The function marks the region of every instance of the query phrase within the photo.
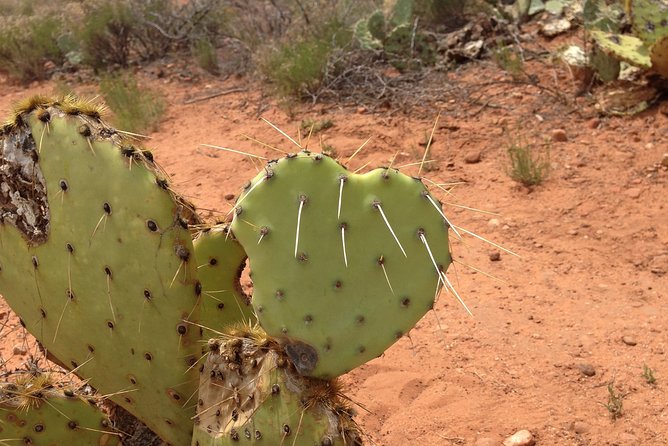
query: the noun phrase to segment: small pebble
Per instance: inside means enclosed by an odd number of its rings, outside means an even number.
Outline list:
[[[661,162],[660,162],[663,167],[668,167],[668,153],[664,153],[662,158]]]
[[[496,218],[493,218],[488,221],[488,226],[491,227],[496,227],[500,226],[500,220]]]
[[[477,163],[481,161],[481,152],[479,151],[471,151],[466,154],[464,159],[465,163],[469,164],[473,164]]]
[[[578,231],[574,229],[572,229],[567,231],[568,234],[573,236],[578,235]]]
[[[588,424],[581,421],[574,421],[571,426],[571,430],[577,434],[583,434],[589,432],[590,428]]]
[[[23,356],[23,355],[27,354],[27,349],[24,345],[20,344],[18,344],[14,346],[12,351],[14,355],[19,355]]]
[[[356,109],[356,110],[358,114],[365,114],[367,111],[366,107],[361,106]]]
[[[599,128],[601,122],[600,119],[596,118],[592,118],[594,119],[589,120],[587,124],[590,129],[595,129]]]
[[[558,142],[564,142],[568,141],[568,138],[565,131],[562,129],[554,129],[551,133],[551,137],[553,141]]]
[[[639,188],[630,188],[623,192],[630,198],[635,199],[639,198],[639,197],[641,193],[641,189]]]
[[[503,446],[535,446],[535,440],[531,432],[527,430],[521,430],[506,438],[503,443]]]
[[[592,364],[586,363],[580,363],[576,366],[580,372],[584,375],[588,377],[593,377],[596,373],[595,369]]]
[[[499,261],[501,260],[501,256],[500,252],[496,251],[489,253],[489,257],[490,261]]]
[[[624,433],[620,433],[618,439],[621,440],[621,443],[616,443],[621,445],[622,446],[635,446],[641,444],[637,436],[634,435],[629,433],[623,432]]]
[[[224,199],[230,201],[235,199],[235,195],[230,193],[224,195]]]
[[[622,338],[622,342],[627,345],[629,346],[633,346],[637,345],[637,341],[633,338],[628,336],[623,336]]]

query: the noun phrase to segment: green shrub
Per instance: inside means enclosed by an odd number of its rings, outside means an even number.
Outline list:
[[[105,102],[113,112],[114,116],[113,123],[119,129],[137,133],[156,130],[161,119],[164,114],[166,105],[164,99],[158,93],[144,88],[140,89],[134,77],[127,75],[121,75],[103,79],[100,85],[100,89]]]
[[[656,384],[656,378],[654,374],[654,370],[649,367],[645,364],[643,364],[643,371],[642,376],[647,384],[653,385]]]
[[[542,183],[548,174],[550,166],[549,159],[549,150],[536,150],[532,145],[520,140],[512,141],[507,151],[509,161],[508,174],[513,180],[517,181],[526,186],[534,186]]]
[[[101,1],[88,5],[80,34],[80,38],[85,62],[97,70],[115,65],[122,67],[127,67],[129,57],[132,31],[137,22],[128,4],[124,1]]]
[[[415,0],[415,11],[417,15],[429,22],[436,24],[442,24],[448,26],[457,26],[464,23],[467,3],[472,3],[471,1],[463,0]]]
[[[334,123],[331,119],[317,120],[309,118],[301,121],[300,127],[302,131],[306,134],[311,133],[315,134],[333,127]]]
[[[215,46],[207,39],[201,39],[193,43],[192,52],[198,66],[210,73],[215,74],[219,74],[220,70],[220,67]]]
[[[23,82],[45,79],[48,74],[44,62],[51,61],[57,65],[63,61],[63,53],[56,43],[62,32],[63,25],[55,18],[47,17],[29,17],[4,26],[0,31],[0,71],[4,71],[11,77]]]
[[[524,64],[520,53],[513,46],[509,45],[504,46],[499,44],[492,52],[492,59],[499,67],[508,73],[514,78],[517,79],[521,78],[524,73]]]
[[[270,53],[261,64],[261,69],[264,74],[274,85],[280,95],[303,98],[314,94],[320,86],[323,78],[330,65],[331,57],[336,50],[344,47],[350,43],[352,36],[351,28],[337,20],[334,20],[326,23],[312,34],[295,40],[286,40],[274,49]]]

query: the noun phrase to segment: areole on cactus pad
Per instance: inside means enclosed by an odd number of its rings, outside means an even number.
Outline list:
[[[121,434],[113,429],[107,416],[98,406],[99,398],[85,394],[75,388],[61,382],[62,376],[53,376],[49,374],[36,374],[25,372],[10,375],[11,382],[0,382],[0,444],[21,444],[37,446],[45,445],[83,445],[112,446],[120,444]]]

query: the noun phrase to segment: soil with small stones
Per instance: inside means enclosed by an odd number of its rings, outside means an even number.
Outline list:
[[[474,315],[470,318],[452,296],[441,295],[434,308],[415,328],[380,357],[344,376],[348,396],[359,405],[357,418],[372,444],[396,446],[501,444],[505,438],[522,429],[530,430],[539,445],[668,445],[668,167],[660,163],[668,149],[668,117],[659,106],[631,117],[600,117],[588,96],[574,97],[578,88],[563,65],[530,67],[546,89],[515,81],[495,66],[484,62],[464,66],[446,77],[471,93],[470,97],[430,97],[430,106],[410,114],[392,108],[375,114],[354,106],[323,105],[287,107],[261,93],[259,86],[242,78],[189,82],[143,76],[143,84],[162,90],[169,102],[167,116],[148,144],[178,190],[194,201],[206,218],[224,218],[245,182],[262,166],[247,157],[202,147],[202,143],[231,147],[271,158],[281,155],[248,139],[246,135],[289,152],[298,149],[257,117],[258,113],[296,138],[302,119],[331,120],[334,126],[308,138],[301,136],[302,145],[318,151],[327,144],[344,163],[368,139],[372,140],[348,163],[353,169],[392,164],[415,176],[424,152],[423,142],[439,114],[427,163],[420,173],[434,183],[458,183],[450,194],[432,186],[453,222],[518,254],[520,258],[464,233],[464,241],[452,240],[456,262],[448,273]],[[508,178],[506,149],[512,140],[520,139],[550,148],[551,172],[543,184],[527,189]],[[17,319],[3,302],[0,306],[0,326],[4,326],[0,352],[13,368],[29,355],[13,354],[14,345],[25,343]],[[0,109],[6,117],[13,102],[32,94],[52,92],[54,83],[40,83],[24,89],[4,83],[0,97]],[[607,407],[611,381],[615,392],[624,395],[622,416],[613,422]],[[187,104],[183,101],[240,86],[248,90]],[[657,382],[650,386],[643,376],[643,365],[652,369]]]

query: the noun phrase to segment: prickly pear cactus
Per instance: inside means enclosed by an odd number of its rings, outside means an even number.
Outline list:
[[[386,12],[387,20],[391,26],[396,27],[411,22],[413,17],[414,1],[412,0],[384,0],[383,7]]]
[[[668,3],[664,0],[635,0],[628,3],[627,8],[631,16],[633,35],[626,35],[607,32],[600,30],[591,31],[591,35],[602,50],[632,65],[647,69],[651,69],[663,77],[668,78],[667,48],[668,44]]]
[[[248,254],[254,287],[252,303],[261,325],[271,337],[276,337],[301,374],[322,378],[338,376],[378,356],[411,329],[432,306],[438,289],[448,280],[444,273],[451,261],[448,245],[448,224],[439,204],[420,181],[392,169],[378,169],[362,175],[353,174],[326,155],[302,152],[268,164],[251,182],[237,202],[232,230]]]
[[[170,191],[167,181],[154,163],[152,155],[100,121],[98,108],[72,98],[57,101],[37,96],[19,106],[12,120],[3,127],[0,143],[2,166],[0,176],[0,292],[48,352],[145,423],[161,437],[174,445],[186,444],[191,437],[193,406],[186,403],[197,388],[197,370],[191,366],[199,359],[199,329],[188,324],[188,319],[196,319],[202,287],[196,279],[196,267],[188,224],[195,221],[191,208]]]
[[[260,330],[244,327],[229,330],[221,341],[213,340],[209,342],[210,350],[202,372],[195,431],[193,437],[192,446],[230,446],[240,444],[256,444],[310,446],[356,446],[361,444],[360,434],[351,417],[351,409],[345,404],[336,382],[323,381],[300,376],[276,344]]]
[[[382,11],[377,10],[366,19],[362,19],[357,22],[354,29],[354,35],[362,48],[368,50],[381,50],[383,47],[383,42],[385,38],[385,20]]]
[[[427,45],[425,35],[415,29],[412,22],[413,14],[413,0],[386,0],[384,4],[384,11],[378,10],[371,14],[368,18],[359,20],[354,26],[354,35],[359,44],[363,49],[372,50],[383,50],[389,57],[391,63],[397,68],[402,70],[411,67],[417,59],[422,63],[429,64],[433,63],[434,55],[431,45]]]
[[[23,444],[37,446],[60,445],[88,445],[111,446],[120,444],[120,434],[113,429],[108,418],[98,406],[100,401],[95,397],[84,395],[72,388],[59,384],[58,379],[47,374],[36,376],[27,373],[14,376],[14,382],[0,382],[0,444]]]
[[[668,36],[668,1],[662,0],[631,0],[631,17],[633,34],[643,41],[646,45],[651,46],[657,41],[662,38]]]
[[[193,243],[198,266],[198,278],[202,286],[202,301],[200,309],[199,325],[204,329],[204,339],[219,335],[219,330],[228,325],[243,322],[253,324],[257,321],[249,300],[241,288],[239,280],[242,271],[245,265],[246,255],[243,249],[225,225],[217,225],[212,227],[208,227],[198,232]]]

